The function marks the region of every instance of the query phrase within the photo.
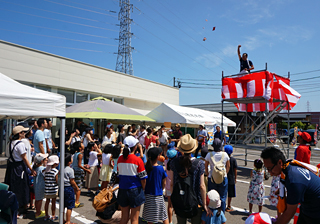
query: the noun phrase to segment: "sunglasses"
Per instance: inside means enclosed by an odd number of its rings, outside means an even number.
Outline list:
[[[276,165],[275,163],[272,168],[265,168],[267,169],[269,173],[273,170]]]

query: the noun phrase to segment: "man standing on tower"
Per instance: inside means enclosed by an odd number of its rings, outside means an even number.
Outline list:
[[[238,55],[240,62],[240,73],[249,73],[251,69],[252,71],[254,68],[252,61],[248,60],[248,55],[247,53],[243,53],[242,57],[240,53],[240,51],[241,45],[238,45]]]

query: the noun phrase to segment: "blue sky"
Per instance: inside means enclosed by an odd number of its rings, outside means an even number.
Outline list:
[[[132,39],[134,75],[140,77],[165,84],[172,85],[174,77],[182,79],[215,80],[206,83],[213,83],[215,89],[202,89],[180,88],[180,104],[218,103],[221,99],[219,87],[222,70],[226,74],[235,74],[240,69],[237,54],[237,45],[242,44],[241,51],[248,53],[256,69],[264,69],[266,61],[269,71],[285,76],[290,72],[293,87],[303,95],[293,111],[306,111],[307,100],[310,102],[311,111],[320,111],[320,106],[318,98],[320,78],[310,78],[320,76],[319,32],[320,28],[320,1],[274,0],[244,0],[240,1],[232,0],[205,0],[201,1],[183,0],[131,0],[133,7],[132,17],[133,21],[132,28],[134,35]],[[118,23],[119,1],[113,0],[0,0],[0,39],[81,61],[111,69],[115,69],[117,54],[117,41],[119,28]],[[183,86],[191,85],[183,82]],[[202,41],[205,36],[207,41]],[[211,30],[216,27],[215,31]]]

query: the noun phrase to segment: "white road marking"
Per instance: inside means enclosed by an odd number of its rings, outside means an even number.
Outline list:
[[[248,184],[250,184],[250,182],[237,179],[237,182]],[[264,185],[265,187],[270,188],[272,187],[269,185]]]
[[[71,217],[72,217],[81,222],[85,224],[97,224],[97,223],[93,221],[86,218],[84,217],[86,216],[80,215],[77,211],[76,213],[73,209],[71,215]],[[60,203],[56,202],[56,210],[58,210],[58,213],[55,214],[59,214],[59,204]],[[47,199],[43,199],[44,202]],[[50,203],[51,205],[51,202]],[[66,211],[65,212],[66,214]]]

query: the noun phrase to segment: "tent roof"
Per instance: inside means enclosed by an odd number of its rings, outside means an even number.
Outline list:
[[[66,100],[65,96],[33,88],[22,84],[0,73],[0,119],[6,118],[19,119],[24,119],[30,117],[65,117]]]
[[[164,103],[163,103],[146,115],[147,116],[157,121],[157,123],[169,122],[173,123],[192,124],[205,124],[209,125],[216,124],[221,124],[221,114],[216,112],[212,112],[194,108],[180,106]],[[223,125],[231,126],[235,126],[235,123],[228,118],[224,117],[224,122],[227,122]]]
[[[112,101],[107,101],[99,99],[97,100],[87,101],[68,107],[66,117],[69,118],[80,118],[101,119],[124,120],[147,121],[154,121],[154,120],[139,113],[125,106]]]

